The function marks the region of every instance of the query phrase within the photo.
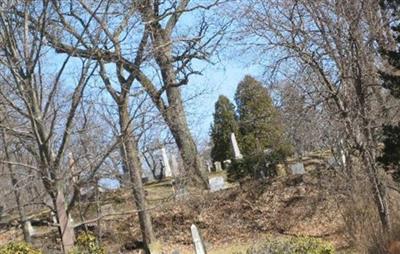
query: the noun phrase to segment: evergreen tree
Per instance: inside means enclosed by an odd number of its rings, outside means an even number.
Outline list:
[[[273,176],[275,173],[275,167],[278,163],[282,162],[291,151],[291,147],[285,139],[283,126],[278,112],[274,106],[268,91],[261,83],[250,76],[246,76],[239,84],[235,96],[239,127],[239,146],[244,157],[242,160],[234,160],[228,171],[228,179],[232,181],[249,175],[256,178],[263,176]],[[271,151],[266,152],[267,148]]]
[[[211,137],[213,144],[211,152],[211,157],[213,161],[222,161],[233,158],[233,154],[230,137],[232,132],[236,135],[238,134],[238,125],[236,120],[235,111],[235,107],[226,96],[220,95],[217,102],[215,104],[215,111],[213,115],[214,121],[211,127]]]
[[[235,99],[237,107],[237,112],[239,121],[240,137],[240,146],[241,150],[244,155],[253,155],[268,149],[276,150],[287,145],[284,138],[284,129],[278,112],[274,106],[267,89],[258,81],[252,77],[247,75],[239,84],[235,95]]]
[[[380,72],[383,83],[383,87],[388,88],[393,96],[400,99],[400,75],[397,75],[400,71],[400,0],[382,0],[381,5],[384,9],[389,10],[396,21],[391,28],[395,36],[394,38],[397,44],[397,49],[393,50],[388,50],[384,48],[381,49],[381,53],[393,70],[391,73],[385,72]],[[379,161],[391,169],[395,170],[394,176],[399,182],[400,178],[400,123],[394,126],[388,125],[384,126],[383,131],[383,142],[385,146],[382,155],[379,159]]]

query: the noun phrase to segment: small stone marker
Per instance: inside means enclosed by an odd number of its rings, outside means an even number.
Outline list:
[[[282,164],[277,164],[276,167],[276,172],[277,176],[282,177],[280,176],[284,176],[288,175],[286,173],[285,166]]]
[[[234,133],[231,133],[231,141],[234,153],[235,159],[242,159],[243,157],[243,156],[240,151],[236,138]]]
[[[211,192],[219,191],[220,190],[225,188],[225,182],[223,177],[221,176],[217,176],[219,177],[213,177],[209,179],[209,187]]]
[[[24,226],[28,233],[31,238],[35,233],[35,231],[31,223],[31,221],[27,220],[29,221],[25,221]]]
[[[294,175],[298,174],[302,174],[306,173],[304,168],[304,164],[302,162],[298,162],[300,163],[293,164],[289,166],[290,169],[292,174]]]
[[[224,160],[223,163],[225,169],[229,168],[230,164],[231,166],[232,161],[228,159],[229,160]]]
[[[198,229],[193,223],[191,226],[191,230],[193,242],[195,247],[195,253],[198,254],[206,254],[206,252],[204,244],[202,238]]]
[[[172,177],[172,173],[168,157],[166,151],[165,147],[164,147],[161,149],[163,162],[164,167],[164,171],[165,177]]]
[[[58,222],[56,215],[54,212],[51,212],[51,214],[52,220],[54,224],[57,224]]]
[[[221,162],[217,161],[215,162],[214,163],[215,171],[222,171],[222,167]]]

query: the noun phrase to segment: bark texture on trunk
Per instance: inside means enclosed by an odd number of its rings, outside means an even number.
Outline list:
[[[139,222],[142,234],[143,242],[146,247],[145,251],[149,254],[149,247],[151,243],[155,241],[155,236],[153,231],[151,219],[149,211],[147,210],[144,190],[142,180],[142,168],[137,147],[137,143],[132,133],[132,128],[130,124],[130,120],[127,100],[119,106],[119,119],[122,136],[121,149],[123,159],[123,163],[128,170],[132,186],[132,191],[136,207],[138,211]]]
[[[174,104],[178,106],[169,109],[164,115],[164,118],[168,125],[176,143],[183,161],[183,165],[185,169],[188,176],[189,181],[193,181],[190,183],[197,186],[201,186],[205,189],[208,189],[208,184],[207,177],[203,168],[202,162],[200,157],[195,143],[188,127],[186,118],[184,110],[181,102]],[[180,99],[180,91],[168,91],[170,92],[179,94]]]
[[[75,237],[74,228],[69,218],[69,215],[66,210],[66,202],[62,187],[58,187],[57,190],[56,198],[55,202],[55,206],[57,214],[57,218],[61,235],[61,237],[63,248],[64,253],[68,254],[73,247],[74,245]]]
[[[25,224],[26,224],[27,220],[25,211],[24,207],[22,203],[20,192],[20,187],[18,179],[16,177],[14,170],[14,166],[11,164],[7,164],[9,171],[13,188],[13,190],[16,200],[17,207],[20,219],[20,224],[23,231],[24,239],[26,242],[31,243],[32,241],[30,233],[28,229]],[[8,139],[6,131],[3,128],[2,135],[2,136],[4,144],[4,151],[6,158],[7,161],[11,161],[10,155],[8,147]]]
[[[180,152],[188,179],[193,185],[201,186],[206,189],[208,188],[208,181],[205,170],[203,170],[201,160],[198,154],[197,148],[189,129],[183,103],[180,86],[187,84],[186,78],[180,81],[177,78],[176,69],[174,62],[172,48],[174,44],[172,40],[172,33],[180,14],[174,15],[167,23],[166,28],[163,28],[160,22],[160,18],[151,1],[142,1],[139,10],[145,23],[152,42],[151,46],[153,55],[162,77],[162,84],[163,88],[159,91],[154,91],[154,85],[148,84],[149,80],[142,79],[141,75],[137,75],[138,80],[148,92],[152,100],[161,113],[173,136]],[[165,91],[168,104],[164,103],[162,100],[160,91]],[[180,6],[181,11],[186,8],[188,1],[183,1]]]

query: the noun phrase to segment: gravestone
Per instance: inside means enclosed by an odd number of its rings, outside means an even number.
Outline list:
[[[25,220],[24,226],[28,233],[31,238],[35,233],[35,231],[31,223],[31,221],[27,220],[26,222]]]
[[[166,151],[166,150],[164,147],[161,149],[163,162],[164,167],[164,171],[165,177],[172,177],[172,173],[168,157]]]
[[[206,250],[202,238],[198,229],[193,223],[191,226],[191,229],[192,237],[195,249],[195,253],[198,254],[206,254]]]
[[[223,163],[225,169],[229,168],[230,164],[231,166],[232,161],[228,159],[226,160],[224,160]]]
[[[57,224],[58,222],[56,215],[54,212],[51,212],[51,214],[52,220],[54,224]]]
[[[220,191],[218,190],[224,189],[225,185],[225,182],[223,177],[221,176],[217,176],[219,177],[213,177],[209,179],[209,187],[211,192]]]
[[[233,148],[234,154],[235,159],[242,159],[243,157],[243,156],[240,151],[236,138],[234,133],[231,133],[231,143]]]
[[[222,171],[222,167],[221,162],[217,161],[215,162],[214,163],[215,171],[218,171],[216,172],[221,171]]]
[[[282,164],[277,164],[276,167],[276,173],[278,177],[284,176],[288,175],[286,173],[285,166]]]
[[[290,170],[293,175],[302,174],[306,173],[304,168],[304,164],[302,162],[298,162],[300,163],[293,164],[289,166]]]

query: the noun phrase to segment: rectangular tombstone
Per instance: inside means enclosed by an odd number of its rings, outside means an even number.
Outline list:
[[[219,177],[213,177],[209,179],[209,187],[211,192],[213,192],[221,190],[225,188],[225,182],[223,177],[221,176],[217,176]]]
[[[222,171],[222,167],[221,162],[217,161],[215,162],[214,163],[215,171],[218,171],[216,172],[221,171]]]
[[[293,164],[289,166],[290,170],[293,175],[302,174],[306,173],[304,168],[304,164],[302,162],[298,162],[300,163]]]

